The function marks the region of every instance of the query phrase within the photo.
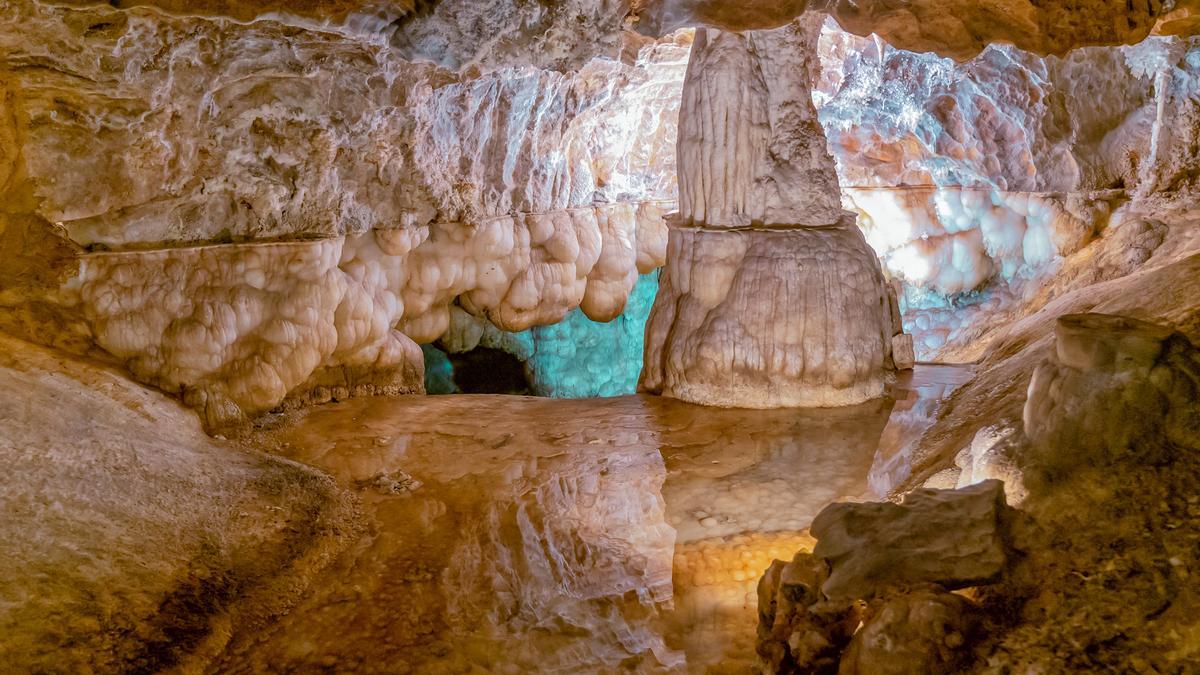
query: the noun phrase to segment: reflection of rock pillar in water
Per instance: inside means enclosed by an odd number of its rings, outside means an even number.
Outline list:
[[[702,404],[750,407],[824,406],[857,403],[883,394],[885,370],[892,367],[890,347],[894,331],[887,288],[877,259],[849,214],[841,210],[837,177],[809,92],[819,21],[807,17],[777,30],[740,33],[698,29],[684,86],[677,145],[681,210],[671,224],[667,260],[648,326],[641,389]]]

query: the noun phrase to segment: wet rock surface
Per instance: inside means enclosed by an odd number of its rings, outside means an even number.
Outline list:
[[[866,478],[892,407],[884,402],[828,410],[767,410],[711,409],[657,397],[633,396],[579,401],[479,395],[352,400],[292,413],[252,434],[248,440],[327,471],[347,486],[359,485],[369,533],[348,549],[285,619],[228,648],[219,664],[226,669],[335,667],[350,672],[420,672],[440,668],[484,668],[493,672],[594,669],[632,664],[646,673],[753,666],[756,582],[771,560],[813,546],[805,531],[813,516],[832,500],[873,496]],[[958,381],[955,369],[928,368],[915,395],[935,397],[945,392],[927,381]],[[375,484],[405,475],[421,481],[419,489],[399,494],[376,491]],[[781,476],[804,475],[809,488],[794,491]]]
[[[1194,394],[1197,349],[1185,336],[1169,327],[1120,316],[1078,313],[1057,320],[1054,341],[1034,375],[1022,420],[985,426],[956,458],[959,467],[937,472],[929,482],[967,483],[996,472],[1016,477],[1020,512],[1004,507],[1004,485],[991,479],[954,490],[915,489],[899,504],[834,504],[818,515],[809,531],[817,539],[812,554],[803,551],[787,566],[777,560],[760,582],[759,656],[768,672],[1009,672],[1033,669],[1045,672],[1187,672],[1198,656],[1191,637],[1198,599],[1190,584],[1200,543],[1195,422],[1200,406]],[[820,613],[832,602],[842,616],[853,615],[857,629],[846,636]],[[905,503],[924,513],[911,529],[903,524]],[[806,597],[808,612],[791,610],[788,597]],[[956,494],[963,519],[945,519]],[[789,589],[787,579],[804,579]]]

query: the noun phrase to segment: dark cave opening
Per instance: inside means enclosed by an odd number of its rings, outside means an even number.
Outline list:
[[[480,346],[467,352],[447,355],[453,368],[453,381],[460,393],[532,395],[527,381],[524,363],[513,355],[501,350]]]

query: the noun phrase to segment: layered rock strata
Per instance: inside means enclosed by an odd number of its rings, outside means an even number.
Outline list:
[[[890,300],[879,264],[850,215],[840,209],[836,174],[809,93],[819,21],[810,17],[777,30],[737,33],[698,29],[685,79],[678,140],[680,207],[670,229],[666,267],[648,325],[641,389],[701,404],[750,407],[822,406],[852,404],[882,395],[894,331]]]

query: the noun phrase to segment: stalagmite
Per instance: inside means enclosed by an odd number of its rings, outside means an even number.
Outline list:
[[[819,21],[810,17],[776,30],[739,33],[700,29],[696,32],[681,105],[678,147],[680,209],[670,223],[667,263],[648,325],[641,389],[701,404],[752,408],[847,405],[883,395],[885,371],[892,366],[891,340],[895,332],[887,288],[879,263],[850,214],[840,209],[837,177],[809,94]]]

